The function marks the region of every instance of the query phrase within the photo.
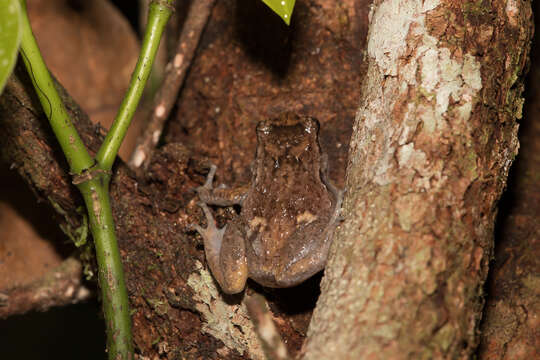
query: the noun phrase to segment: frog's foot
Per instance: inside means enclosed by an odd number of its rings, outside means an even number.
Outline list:
[[[210,259],[219,259],[223,236],[225,232],[225,226],[221,229],[217,228],[215,221],[207,205],[200,201],[197,205],[202,209],[206,218],[207,222],[207,227],[205,228],[197,224],[191,224],[189,228],[196,230],[203,237],[205,250],[208,262],[210,262]]]
[[[344,190],[339,190],[332,182],[329,177],[328,154],[321,154],[321,177],[325,185],[334,198],[333,200],[334,206],[334,212],[332,217],[330,220],[330,225],[335,223],[336,225],[343,220],[341,216],[341,210],[343,199],[344,194]]]
[[[210,170],[208,174],[204,186],[203,184],[203,188],[212,189],[213,180],[215,176],[217,168],[217,166],[213,164],[210,165]]]
[[[195,189],[201,201],[205,203],[211,203],[213,187],[213,180],[215,176],[217,168],[217,166],[211,163],[210,170],[203,185]],[[204,207],[203,210],[204,212]]]
[[[344,219],[342,215],[342,207],[344,194],[345,190],[339,190],[331,184],[329,188],[335,197],[335,202],[334,213],[333,213],[326,230],[328,232],[333,232],[335,229]]]

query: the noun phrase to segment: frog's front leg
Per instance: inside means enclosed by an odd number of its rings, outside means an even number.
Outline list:
[[[204,185],[197,188],[195,188],[201,201],[207,204],[222,206],[241,205],[247,194],[248,188],[244,187],[234,188],[235,189],[222,187],[214,188],[212,184],[216,171],[217,167],[212,164]]]
[[[205,229],[198,225],[192,227],[199,232],[203,238],[206,257],[210,270],[224,292],[230,294],[239,293],[244,289],[248,274],[247,260],[245,254],[245,245],[241,221],[239,217],[235,218],[232,222],[221,229],[217,228],[213,217],[208,207],[205,203],[199,203],[206,217],[208,225]]]

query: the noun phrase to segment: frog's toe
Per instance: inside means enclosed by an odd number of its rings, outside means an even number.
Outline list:
[[[205,188],[210,189],[212,188],[213,180],[214,179],[217,168],[217,166],[211,163],[209,172],[208,174],[204,185],[202,186]]]
[[[205,229],[203,228],[199,225],[194,223],[189,223],[191,224],[188,224],[186,228],[187,228],[188,231],[194,231],[200,233],[204,232]]]

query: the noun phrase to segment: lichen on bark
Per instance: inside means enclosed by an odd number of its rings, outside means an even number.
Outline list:
[[[432,1],[387,0],[373,3],[368,41],[368,67],[351,141],[344,212],[345,220],[338,231],[322,283],[322,292],[310,326],[305,359],[316,359],[333,357],[386,359],[391,358],[468,358],[477,346],[477,328],[483,305],[483,286],[492,254],[496,204],[506,183],[509,167],[518,150],[516,111],[507,111],[521,105],[522,80],[532,33],[530,3],[514,3],[520,10],[508,19],[504,2],[481,3],[473,14],[467,6],[457,7],[452,2]]]

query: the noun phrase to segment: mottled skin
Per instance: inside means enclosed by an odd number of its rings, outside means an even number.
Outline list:
[[[211,271],[225,293],[237,293],[243,290],[248,277],[266,287],[290,287],[298,284],[324,268],[334,230],[339,222],[342,194],[328,181],[326,156],[322,154],[318,139],[319,123],[315,119],[287,113],[278,118],[261,122],[257,125],[257,136],[258,142],[252,183],[247,190],[211,188],[216,167],[212,167],[204,186],[197,189],[208,223],[207,228],[194,226],[203,236],[206,255]],[[206,204],[225,206],[241,204],[241,213],[222,229],[218,229]]]

